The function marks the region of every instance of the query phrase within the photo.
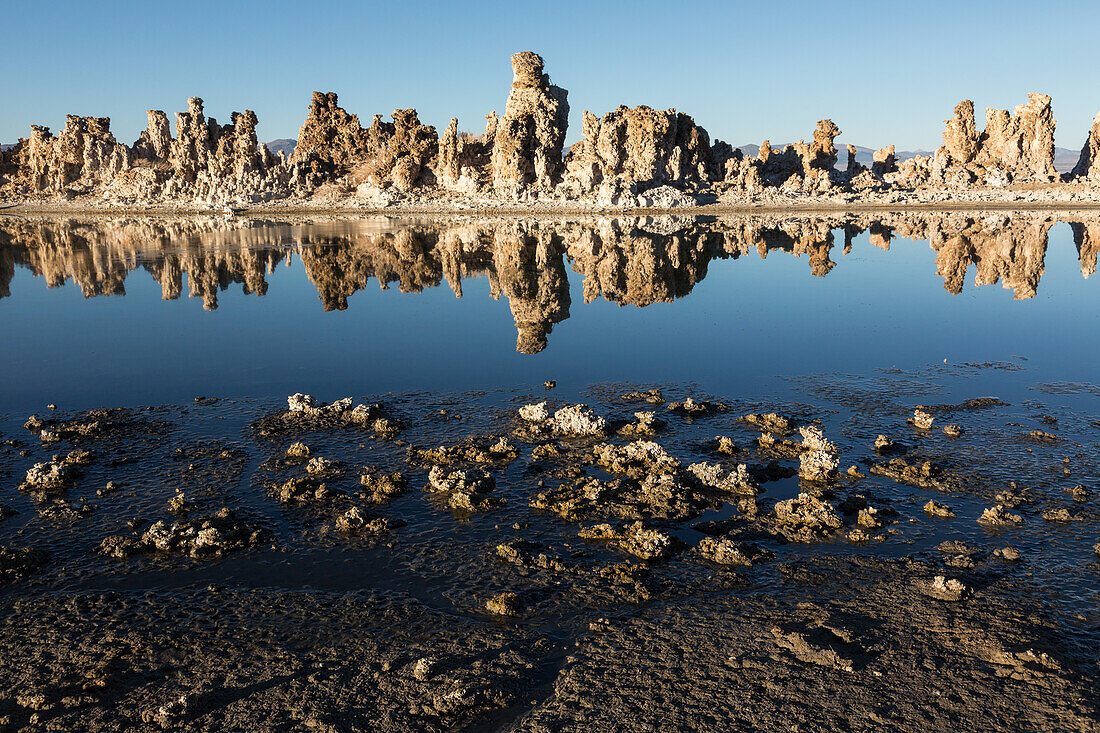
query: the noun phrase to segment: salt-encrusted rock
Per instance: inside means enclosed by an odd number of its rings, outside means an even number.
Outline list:
[[[1079,160],[1070,174],[1071,178],[1086,178],[1092,180],[1100,179],[1100,112],[1094,118],[1089,134],[1082,148]]]
[[[719,464],[702,462],[689,465],[687,470],[704,484],[715,489],[741,495],[757,495],[761,489],[751,477],[745,464],[737,464],[733,470],[727,471]]]
[[[839,466],[839,459],[835,444],[825,438],[821,429],[813,425],[799,428],[803,438],[800,459],[799,476],[804,479],[814,481],[828,480],[835,477]]]
[[[444,496],[450,509],[462,512],[484,511],[501,505],[504,501],[488,495],[496,488],[495,478],[483,469],[448,470],[436,465],[429,473],[427,491]]]
[[[487,117],[487,131],[480,139],[458,132],[458,118],[452,118],[448,126],[439,138],[437,155],[431,164],[436,183],[444,188],[471,194],[480,190],[487,175],[493,138],[495,135],[496,119],[495,114]]]
[[[642,522],[636,522],[618,529],[609,524],[600,524],[582,529],[579,534],[582,539],[607,541],[646,561],[654,561],[668,558],[676,548],[676,541],[671,535],[661,529],[645,528]]]
[[[100,551],[110,556],[121,558],[149,552],[177,553],[195,556],[214,555],[255,546],[261,541],[263,534],[261,530],[251,527],[236,517],[232,510],[224,507],[214,515],[170,523],[162,521],[155,522],[140,538],[107,537],[100,546]]]
[[[314,91],[309,111],[299,131],[295,148],[289,162],[302,167],[315,180],[319,182],[327,175],[340,175],[347,171],[352,164],[366,158],[369,153],[367,133],[361,126],[358,116],[347,112],[338,105],[338,95],[334,92],[325,93]]]
[[[64,461],[52,460],[35,464],[26,473],[21,489],[25,491],[39,491],[63,488],[69,484],[73,478],[76,470],[73,466]]]
[[[762,560],[774,557],[773,553],[751,544],[724,538],[706,537],[698,544],[698,552],[705,558],[721,565],[725,565],[749,567]]]
[[[497,616],[512,617],[520,615],[523,610],[523,603],[521,598],[515,592],[504,592],[486,601],[485,607],[488,612]]]
[[[332,403],[318,405],[316,401],[312,396],[300,393],[287,397],[289,412],[307,417],[340,416],[352,409],[352,401],[350,397],[337,400]]]
[[[380,188],[391,187],[401,192],[409,192],[414,186],[434,183],[434,177],[428,165],[438,153],[438,138],[434,127],[421,125],[415,109],[401,109],[393,111],[391,123],[384,122],[379,114],[375,116],[370,127],[366,132],[368,146],[366,153],[349,174],[349,184],[356,185],[366,183]]]
[[[843,523],[841,518],[832,505],[824,500],[803,492],[796,498],[777,502],[774,509],[776,523],[781,529],[788,530],[794,537],[803,541],[809,541],[820,535],[829,534],[839,529]]]
[[[956,515],[954,511],[948,506],[939,503],[933,500],[929,500],[923,507],[924,511],[929,515],[945,519],[950,518],[954,518]]]
[[[551,84],[549,76],[543,73],[544,59],[532,52],[520,52],[512,56],[513,82],[504,113],[495,127],[491,159],[493,185],[498,194],[518,198],[530,190],[549,192],[558,184],[563,172],[562,154],[568,121],[567,91]]]
[[[606,431],[606,421],[603,417],[598,415],[585,405],[579,404],[561,408],[555,412],[551,421],[551,426],[555,434],[567,436],[596,436],[603,435]]]
[[[637,440],[624,445],[618,445],[610,443],[602,443],[593,447],[593,458],[597,464],[606,468],[612,473],[640,475],[671,472],[680,467],[680,461],[671,455],[659,444],[653,441]]]
[[[956,105],[953,117],[945,122],[945,128],[941,148],[937,151],[937,155],[944,154],[947,159],[944,165],[964,166],[972,161],[977,154],[979,143],[979,135],[976,128],[975,120],[974,103],[970,100],[963,100]]]
[[[877,150],[873,153],[872,172],[875,177],[881,178],[887,174],[896,172],[897,168],[895,154],[895,145],[890,145]]]
[[[923,430],[927,430],[931,429],[934,422],[934,416],[919,407],[914,410],[913,417],[909,419],[910,424],[919,429]]]
[[[599,118],[589,112],[584,112],[583,139],[571,148],[568,163],[570,182],[582,194],[591,193],[606,181],[618,178],[622,185],[632,190],[643,191],[669,183],[699,182],[708,180],[711,163],[711,148],[708,133],[690,117],[673,109],[659,111],[646,106],[631,108],[621,106]]]
[[[949,579],[941,575],[937,575],[930,581],[922,579],[916,581],[917,588],[927,596],[941,600],[955,602],[962,600],[970,590],[960,581],[953,578]]]
[[[158,110],[147,110],[148,122],[147,126],[133,146],[132,151],[135,158],[153,161],[167,161],[170,154],[172,139],[169,120],[165,112]]]
[[[1003,504],[998,504],[993,507],[985,509],[977,521],[981,524],[992,527],[1013,526],[1023,523],[1023,519],[1021,515],[1010,513]]]
[[[819,120],[813,134],[812,141],[807,151],[803,155],[804,170],[808,172],[813,169],[828,171],[834,168],[838,159],[838,152],[834,144],[835,139],[842,131],[829,119]]]
[[[1017,178],[1028,180],[1035,178],[1049,180],[1054,177],[1054,135],[1055,125],[1049,96],[1030,92],[1028,104],[1016,106],[1012,114],[1006,110],[986,109],[986,129],[980,136],[975,127],[973,101],[965,100],[957,104],[954,117],[946,122],[942,145],[932,158],[932,174],[940,181],[963,187],[979,179],[986,182],[987,174],[998,170],[1004,181]]]
[[[370,513],[358,507],[352,507],[337,517],[334,525],[337,530],[346,534],[359,534],[380,535],[406,525],[403,520],[385,517],[372,517]]]
[[[550,416],[546,401],[522,406],[519,410],[519,415],[521,419],[530,422],[542,422],[548,420]]]
[[[874,447],[876,451],[885,453],[887,452],[891,452],[897,449],[897,443],[886,435],[880,434],[877,437],[874,443]]]
[[[15,179],[33,192],[58,193],[74,189],[88,189],[103,185],[130,166],[130,152],[128,147],[117,142],[110,130],[110,119],[67,115],[66,128],[55,138],[48,127],[33,124],[30,138],[21,141],[10,155],[16,167]]]

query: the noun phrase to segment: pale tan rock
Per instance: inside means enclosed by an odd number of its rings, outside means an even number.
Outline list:
[[[1071,178],[1085,178],[1093,180],[1100,180],[1100,112],[1094,118],[1088,137],[1084,144],[1078,161],[1071,173]]]
[[[501,195],[519,199],[531,191],[550,192],[557,185],[563,174],[562,154],[568,121],[567,91],[550,83],[549,76],[543,73],[543,58],[532,52],[520,52],[512,56],[514,79],[503,116],[496,125],[491,160],[494,189]]]
[[[603,182],[618,177],[626,187],[642,191],[669,183],[702,182],[708,180],[711,163],[711,148],[708,133],[690,117],[673,109],[658,111],[646,106],[631,108],[621,106],[599,119],[588,111],[584,112],[583,139],[570,152],[569,173],[582,193],[590,193]]]
[[[338,105],[338,95],[334,92],[323,93],[314,91],[308,115],[300,128],[295,148],[289,162],[307,169],[309,177],[319,182],[325,175],[342,174],[354,163],[366,158],[369,152],[366,132],[361,126],[357,115],[350,114]]]

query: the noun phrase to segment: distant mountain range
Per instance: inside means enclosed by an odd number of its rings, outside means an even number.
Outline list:
[[[265,143],[267,147],[274,155],[281,151],[288,157],[292,154],[296,146],[296,139],[279,139]]]
[[[1056,147],[1054,163],[1055,169],[1059,172],[1068,172],[1077,164],[1081,151]],[[865,166],[870,167],[873,160],[874,149],[856,145],[856,161]],[[918,151],[895,151],[895,157],[898,161],[905,160],[920,155],[931,155],[934,151],[916,150]],[[846,143],[842,142],[836,143],[839,151],[838,167],[844,168],[847,163]],[[738,146],[746,156],[756,156],[759,152],[759,145],[752,144]],[[774,145],[772,149],[782,149],[787,143]]]

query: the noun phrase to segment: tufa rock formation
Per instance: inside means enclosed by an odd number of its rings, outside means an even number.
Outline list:
[[[127,147],[117,142],[110,130],[110,119],[68,115],[65,129],[55,138],[48,127],[33,125],[30,139],[22,139],[11,153],[16,170],[14,180],[35,192],[52,193],[81,193],[107,183],[130,166],[130,153]]]
[[[560,180],[564,166],[562,156],[568,121],[567,91],[550,83],[549,75],[543,73],[544,63],[542,57],[532,52],[520,52],[512,56],[513,80],[504,115],[497,121],[493,135],[491,162],[494,189],[498,194],[518,198],[531,191],[551,192]]]
[[[47,127],[32,126],[31,135],[0,155],[0,199],[95,196],[100,200],[135,205],[173,201],[225,206],[292,198],[350,207],[385,206],[398,201],[420,206],[470,199],[491,202],[539,199],[627,207],[678,208],[706,201],[739,204],[758,195],[779,200],[792,196],[923,189],[937,196],[941,190],[1055,181],[1053,137],[1055,124],[1049,96],[1035,93],[1013,111],[987,109],[984,132],[978,133],[972,101],[963,100],[945,125],[942,145],[935,154],[898,161],[892,144],[875,151],[869,168],[856,160],[856,149],[849,145],[845,168],[838,171],[837,126],[829,119],[819,120],[809,143],[802,141],[777,149],[765,140],[755,157],[711,137],[692,117],[674,110],[621,106],[601,117],[585,111],[580,140],[563,156],[569,109],[566,90],[551,84],[540,55],[525,51],[512,56],[513,80],[503,116],[487,114],[484,135],[462,132],[454,118],[439,136],[434,127],[421,123],[414,108],[394,110],[390,122],[375,114],[368,128],[339,105],[336,93],[314,92],[291,158],[274,155],[257,141],[255,112],[233,113],[227,126],[205,116],[201,98],[190,98],[187,111],[175,115],[175,136],[168,115],[158,110],[147,111],[147,127],[131,147],[114,140],[107,118],[71,116],[56,138]],[[1064,180],[1083,186],[1100,185],[1100,118],[1098,114],[1076,167]]]
[[[1094,180],[1100,179],[1100,112],[1094,119],[1091,129],[1082,149],[1079,160],[1070,174],[1070,178],[1082,178]]]
[[[296,146],[290,161],[302,168],[302,173],[312,181],[319,182],[327,177],[342,175],[347,172],[352,163],[364,159],[368,153],[367,135],[361,126],[357,115],[351,115],[338,105],[338,95],[334,92],[325,93],[314,91],[308,114],[299,131]]]
[[[965,99],[956,106],[954,118],[946,121],[942,145],[931,159],[932,180],[965,186],[977,180],[994,185],[1004,185],[1012,180],[1052,180],[1056,173],[1054,166],[1054,135],[1055,125],[1049,96],[1031,92],[1027,105],[1017,105],[1012,115],[1006,110],[986,109],[986,129],[980,136],[976,130],[973,102]]]
[[[708,181],[711,162],[711,147],[708,133],[696,124],[692,118],[673,109],[658,111],[646,106],[631,108],[621,106],[599,119],[589,111],[584,112],[583,139],[571,148],[568,158],[569,179],[579,194],[591,193],[603,185],[606,199],[610,190],[642,191],[668,183],[681,184]]]

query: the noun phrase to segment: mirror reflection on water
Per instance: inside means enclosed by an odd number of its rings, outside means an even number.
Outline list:
[[[475,389],[554,378],[584,385],[604,381],[693,382],[730,395],[780,376],[918,368],[937,363],[1027,362],[1032,377],[1086,382],[1096,360],[1097,290],[1092,281],[1100,240],[1100,213],[925,213],[536,219],[250,218],[6,218],[0,221],[0,310],[8,333],[0,364],[8,377],[0,409],[63,401],[70,406],[187,399],[197,394],[275,396],[305,389],[320,392]]]

